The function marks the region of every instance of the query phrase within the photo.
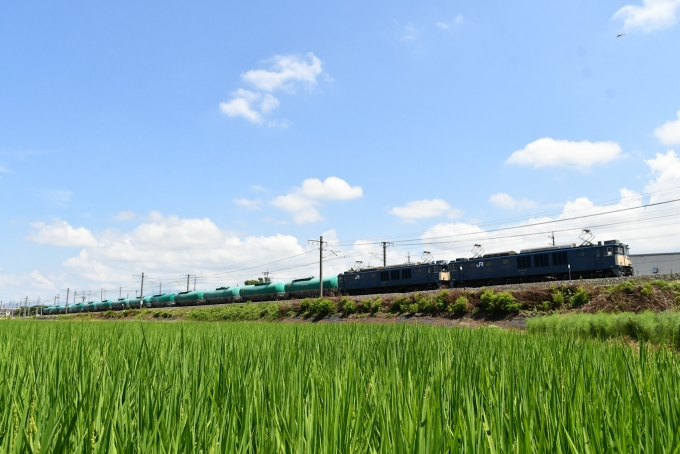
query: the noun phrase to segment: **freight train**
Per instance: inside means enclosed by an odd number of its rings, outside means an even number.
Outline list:
[[[633,270],[629,257],[629,247],[617,240],[610,240],[593,244],[555,246],[479,255],[471,258],[458,258],[449,262],[442,260],[430,263],[410,263],[399,265],[353,270],[323,279],[324,295],[346,294],[350,295],[403,292],[459,287],[474,287],[517,283],[587,278],[633,276]],[[266,301],[319,296],[320,278],[308,277],[284,282],[267,282],[239,287],[221,287],[211,291],[197,291],[155,295],[142,298],[133,298],[44,307],[44,315],[143,308],[223,304],[252,301]]]

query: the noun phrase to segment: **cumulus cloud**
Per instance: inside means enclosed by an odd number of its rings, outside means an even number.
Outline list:
[[[389,214],[397,216],[405,222],[414,222],[418,219],[430,218],[434,217],[445,216],[452,218],[461,217],[462,211],[451,207],[447,202],[441,199],[436,199],[428,200],[420,200],[412,201],[403,206],[394,207],[389,210]]]
[[[645,161],[654,175],[644,190],[651,195],[647,203],[641,193],[621,188],[619,201],[609,205],[597,205],[586,197],[580,197],[565,203],[559,215],[554,217],[542,216],[500,226],[504,230],[495,232],[483,229],[479,225],[464,223],[441,223],[428,230],[421,238],[433,252],[448,258],[469,257],[474,244],[481,244],[487,252],[518,251],[526,248],[548,246],[547,236],[554,230],[558,244],[581,244],[578,235],[583,228],[591,228],[599,240],[618,239],[630,245],[633,253],[666,252],[680,249],[680,232],[677,228],[677,219],[671,214],[680,208],[680,202],[673,202],[677,197],[677,189],[680,185],[680,157],[672,150]],[[670,203],[658,206],[651,205],[660,202]]]
[[[359,186],[351,186],[345,181],[337,177],[332,176],[323,181],[316,179],[308,179],[304,180],[301,187],[295,188],[286,195],[279,196],[271,201],[272,205],[282,209],[292,214],[294,222],[300,224],[319,221],[324,218],[317,209],[322,203],[322,201],[339,200],[347,200],[359,198],[363,197],[363,189]]]
[[[96,286],[114,286],[118,283],[129,281],[131,274],[139,274],[144,270],[152,280],[154,275],[182,275],[189,271],[194,274],[206,274],[217,270],[245,268],[257,261],[265,261],[266,257],[274,255],[295,255],[306,251],[293,236],[282,235],[241,237],[234,233],[220,228],[208,218],[180,218],[176,216],[166,216],[154,211],[147,220],[128,233],[112,229],[94,233],[84,227],[75,228],[63,221],[55,222],[56,227],[43,226],[38,234],[27,239],[41,243],[67,246],[78,245],[83,247],[77,255],[67,258],[62,264],[73,280],[85,281]],[[241,276],[231,277],[227,273],[215,285],[225,283],[233,285],[242,280]]]
[[[225,114],[231,117],[242,117],[254,123],[263,123],[265,115],[278,107],[280,103],[277,98],[268,93],[264,94],[242,89],[239,89],[232,93],[232,100],[220,103],[220,110]]]
[[[255,210],[260,209],[261,201],[259,200],[252,200],[244,198],[234,198],[233,201],[235,204],[245,208]]]
[[[317,85],[317,78],[323,74],[322,61],[311,52],[304,57],[293,55],[278,55],[271,59],[271,67],[267,69],[260,69],[250,70],[240,75],[241,79],[259,91],[253,91],[240,88],[231,93],[231,100],[220,103],[220,111],[230,117],[242,117],[253,123],[271,126],[285,127],[289,126],[288,120],[277,121],[267,120],[266,116],[279,107],[280,100],[270,93],[280,89],[293,94],[298,87],[310,88]]]
[[[663,125],[655,129],[654,133],[659,140],[663,143],[667,145],[671,145],[680,144],[680,109],[677,113],[678,119],[673,121],[668,121]]]
[[[614,14],[613,19],[620,19],[624,21],[624,27],[626,31],[640,30],[647,33],[657,29],[667,28],[673,26],[676,22],[676,16],[677,12],[680,7],[680,0],[643,0],[642,5],[628,5],[621,8]]]
[[[536,208],[537,206],[536,202],[526,198],[522,198],[521,200],[516,199],[506,193],[498,193],[491,196],[489,200],[491,204],[506,210],[522,210]]]
[[[506,162],[510,164],[532,166],[536,168],[545,167],[568,166],[584,169],[589,169],[594,165],[607,163],[621,156],[621,148],[616,142],[594,142],[584,141],[578,142],[548,138],[542,138],[527,145],[521,150],[515,151]]]
[[[40,222],[31,224],[38,231],[26,237],[29,240],[41,244],[65,247],[79,247],[94,246],[97,242],[92,233],[84,227],[74,228],[66,222],[57,219],[50,225]]]
[[[650,203],[667,200],[671,197],[676,197],[672,191],[676,190],[680,185],[680,159],[675,151],[671,150],[664,154],[658,152],[654,158],[645,161],[656,178],[650,181],[645,188],[645,192],[652,194],[650,198]]]
[[[312,53],[310,52],[303,57],[292,55],[278,55],[273,58],[270,69],[259,69],[247,71],[241,75],[242,80],[252,85],[257,89],[270,92],[280,89],[288,91],[295,91],[296,87],[300,85],[310,87],[317,84],[317,79],[322,73],[322,61]]]

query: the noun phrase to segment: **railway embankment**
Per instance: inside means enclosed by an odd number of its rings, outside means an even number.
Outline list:
[[[266,321],[332,323],[420,323],[453,326],[469,326],[492,325],[509,328],[526,328],[527,320],[538,316],[580,314],[662,313],[676,310],[680,305],[680,274],[649,277],[632,277],[518,284],[477,288],[458,288],[419,292],[353,296],[341,296],[325,298],[233,304],[217,306],[201,306],[81,313],[57,318],[70,318],[136,320],[188,320],[212,322],[227,321]]]

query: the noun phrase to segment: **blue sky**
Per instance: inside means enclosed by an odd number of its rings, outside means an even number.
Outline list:
[[[482,241],[488,251],[545,244],[548,227],[531,227],[538,220],[554,220],[677,198],[680,185],[680,162],[673,151],[680,143],[680,33],[678,0],[537,3],[533,2],[339,2],[333,6],[316,2],[251,2],[238,6],[221,3],[145,2],[35,4],[4,2],[0,9],[0,299],[52,297],[68,288],[92,289],[136,286],[133,276],[144,271],[171,289],[181,275],[198,275],[199,286],[232,285],[269,268],[277,279],[316,273],[307,240],[325,233],[337,250],[328,272],[339,272],[359,260],[377,265],[375,241],[413,239],[390,250],[393,263],[435,248],[438,260],[467,255],[473,243]],[[671,218],[661,223],[650,207],[625,213],[627,223],[593,228],[602,240],[617,235],[637,252],[678,250],[680,241]],[[566,222],[574,230],[558,234],[558,242],[574,243],[579,229],[604,224],[598,220]],[[487,231],[502,224],[527,235],[497,239]],[[431,235],[451,237],[446,245],[420,244]],[[672,211],[674,203],[657,208]]]

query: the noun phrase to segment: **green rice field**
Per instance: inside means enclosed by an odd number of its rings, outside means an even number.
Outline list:
[[[664,347],[631,347],[615,341],[604,342],[568,336],[537,335],[496,329],[455,329],[423,325],[146,322],[1,321],[0,330],[0,452],[126,452],[391,453],[484,452],[511,453],[675,452],[680,444],[680,365],[677,354]]]

